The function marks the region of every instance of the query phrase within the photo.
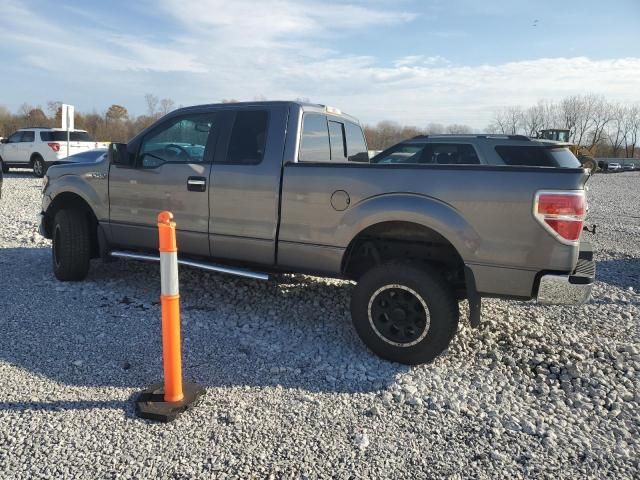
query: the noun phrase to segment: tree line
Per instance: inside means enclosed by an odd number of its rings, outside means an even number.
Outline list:
[[[495,111],[485,133],[509,135],[520,134],[533,137],[543,128],[569,129],[571,141],[587,149],[595,156],[632,158],[640,154],[637,146],[640,135],[640,105],[624,105],[607,101],[603,96],[588,94],[567,97],[558,102],[540,101],[531,107],[509,106]],[[131,116],[125,106],[114,104],[102,113],[75,113],[75,128],[88,131],[97,141],[125,142],[158,119],[176,108],[175,102],[168,98],[160,98],[152,94],[145,95],[146,114]],[[476,133],[472,127],[462,124],[450,124],[430,123],[424,127],[408,126],[392,121],[384,120],[374,125],[365,125],[364,130],[368,145],[370,150],[382,150],[396,143],[418,135],[459,134]],[[0,136],[7,136],[19,128],[30,126],[59,127],[61,123],[61,101],[49,101],[45,108],[24,103],[12,114],[7,108],[0,106]],[[234,99],[225,99],[222,103],[234,103]],[[255,100],[266,100],[261,96]]]
[[[637,146],[640,135],[640,104],[628,105],[607,101],[603,96],[591,94],[568,96],[558,102],[540,101],[535,105],[526,108],[518,106],[505,107],[495,112],[487,129],[489,133],[506,134],[511,135],[520,134],[533,137],[542,129],[565,129],[570,131],[569,136],[571,142],[589,150],[592,155],[600,157],[619,157],[634,158],[640,153]]]
[[[107,110],[102,113],[95,112],[89,113],[75,112],[75,128],[88,131],[97,141],[114,142],[125,142],[158,119],[176,108],[175,102],[168,98],[159,98],[152,94],[146,94],[145,101],[147,109],[146,113],[138,116],[130,115],[126,107],[116,104],[111,105]],[[62,102],[58,101],[48,101],[46,107],[39,106],[33,106],[27,103],[22,104],[15,113],[11,113],[6,107],[0,106],[0,136],[6,137],[19,128],[30,127],[47,127],[52,128],[61,126]]]

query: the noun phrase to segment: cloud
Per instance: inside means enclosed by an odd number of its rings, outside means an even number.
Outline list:
[[[390,58],[382,56],[376,49],[385,39],[369,46],[356,45],[359,32],[391,28],[400,36],[405,25],[416,29],[417,16],[388,0],[339,2],[314,0],[237,1],[203,0],[186,6],[180,0],[157,0],[141,7],[143,28],[135,29],[112,22],[86,24],[87,16],[77,16],[72,33],[25,1],[6,0],[0,20],[1,59],[6,67],[4,94],[16,97],[10,100],[13,109],[26,100],[33,103],[62,98],[81,109],[104,108],[116,101],[127,105],[132,112],[143,112],[143,94],[150,92],[186,105],[219,101],[223,98],[252,99],[261,95],[271,99],[309,98],[313,101],[334,105],[370,123],[385,119],[421,126],[431,122],[468,124],[480,130],[487,124],[494,109],[504,105],[530,105],[541,99],[556,100],[571,94],[593,92],[624,103],[640,101],[640,58],[537,58],[519,61],[464,65],[441,56],[414,54]],[[362,54],[351,54],[354,44]]]
[[[241,41],[242,46],[271,45],[275,42],[296,39],[304,39],[381,25],[387,25],[408,22],[416,17],[415,13],[398,11],[394,8],[388,10],[351,3],[320,0],[278,0],[257,2],[253,0],[203,0],[193,3],[186,9],[183,0],[159,0],[153,3],[171,16],[182,22],[188,29],[197,28],[198,34],[215,33],[222,33],[227,41]]]

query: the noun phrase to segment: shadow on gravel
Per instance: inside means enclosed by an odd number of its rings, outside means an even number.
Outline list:
[[[597,262],[596,279],[605,283],[625,289],[632,287],[636,292],[640,290],[640,258],[634,257],[622,258]]]
[[[72,410],[116,409],[122,410],[132,406],[134,401],[132,398],[131,402],[121,401],[65,401],[43,402],[0,402],[0,411],[22,412],[31,411],[35,411],[56,412]],[[133,414],[133,408],[129,408],[131,409]]]
[[[183,361],[186,377],[207,387],[246,386],[255,387],[276,385],[313,392],[363,392],[382,389],[409,368],[384,361],[367,351],[352,329],[348,306],[351,284],[331,284],[300,276],[282,276],[271,282],[253,281],[182,268],[180,273],[183,320]],[[107,264],[95,260],[86,282],[62,283],[55,280],[50,267],[50,248],[10,248],[0,250],[0,277],[4,281],[0,297],[0,359],[28,371],[66,385],[143,388],[162,379],[158,265],[121,261]],[[63,402],[59,405],[42,404],[39,408],[47,410],[77,404],[77,408],[102,408],[100,402]]]
[[[24,169],[16,170],[12,168],[8,173],[3,174],[5,179],[12,178],[27,178],[32,179],[36,178],[33,173],[32,170],[28,169]]]

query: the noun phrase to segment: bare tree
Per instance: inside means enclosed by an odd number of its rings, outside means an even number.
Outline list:
[[[611,105],[613,118],[606,128],[606,134],[608,142],[610,146],[611,156],[618,157],[622,148],[626,134],[625,129],[625,125],[627,113],[627,109],[619,104]]]
[[[159,101],[158,97],[152,94],[149,93],[145,95],[145,101],[147,105],[147,112],[149,117],[156,117],[157,113],[157,109]]]
[[[28,118],[29,114],[30,111],[34,109],[34,107],[29,104],[25,102],[19,107],[17,112],[18,116],[19,116],[23,118]]]
[[[163,116],[167,114],[175,109],[175,102],[171,99],[167,98],[163,98],[159,103],[159,113]]]
[[[505,107],[495,113],[491,123],[488,127],[489,133],[496,133],[506,135],[514,135],[519,133],[523,123],[523,112],[522,108],[518,106],[512,107]]]
[[[628,158],[634,158],[635,156],[636,148],[640,134],[640,105],[634,105],[636,106],[629,107],[625,118],[624,127],[625,134],[624,138],[625,150],[625,156]]]
[[[445,128],[443,124],[437,123],[433,123],[433,122],[428,124],[424,131],[425,134],[430,135],[437,135],[442,134],[445,132]]]
[[[591,128],[587,135],[587,136],[591,138],[589,149],[591,150],[603,141],[605,136],[605,129],[610,122],[615,118],[615,107],[609,103],[602,97],[596,97],[591,109]]]
[[[590,95],[570,97],[573,110],[572,112],[574,121],[572,139],[575,144],[584,146],[594,125],[594,121],[596,116],[596,112],[601,106],[603,98],[598,95]]]
[[[446,127],[446,133],[451,134],[471,134],[473,130],[472,128],[467,125],[459,124],[451,124]]]
[[[580,118],[582,110],[582,106],[581,97],[577,96],[570,96],[561,101],[558,107],[558,119],[560,122],[560,126],[566,129],[570,130],[570,140],[575,143],[576,131],[576,126]]]
[[[47,104],[47,112],[48,110],[50,116],[54,118],[55,118],[63,103],[64,102],[58,101],[48,101]]]
[[[551,128],[558,128],[556,119],[557,115],[557,108],[555,104],[543,101],[539,101],[536,105],[530,107],[523,111],[522,118],[522,129],[525,134],[530,137],[535,137],[540,130]]]

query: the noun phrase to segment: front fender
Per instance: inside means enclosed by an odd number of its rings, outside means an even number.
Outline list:
[[[63,194],[71,194],[76,195],[82,199],[90,208],[98,221],[108,221],[108,196],[107,179],[96,172],[85,172],[81,175],[64,175],[50,180],[45,191],[43,193],[43,211],[45,215],[52,205],[56,204],[56,200]]]
[[[440,234],[454,246],[462,258],[471,258],[480,245],[480,238],[478,234],[465,220],[454,207],[431,197],[408,193],[391,193],[368,198],[351,207],[345,214],[341,226],[341,237],[350,239],[347,244],[361,232],[369,227],[383,222],[402,221],[418,224],[429,228]]]

